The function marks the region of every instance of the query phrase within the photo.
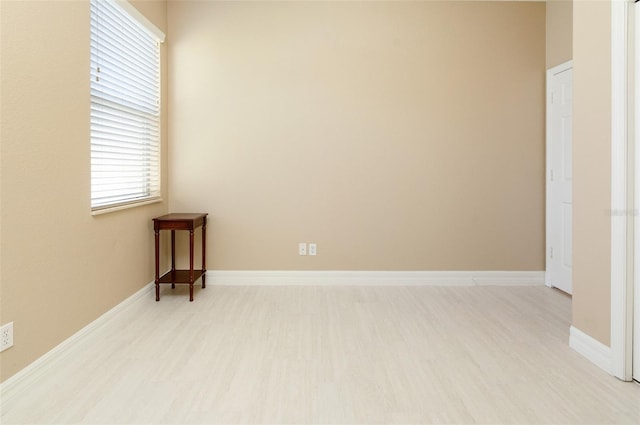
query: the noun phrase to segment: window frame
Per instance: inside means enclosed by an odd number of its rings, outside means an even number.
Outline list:
[[[162,201],[162,58],[161,45],[166,36],[126,0],[90,0],[91,45],[90,50],[90,141],[91,161],[90,202],[93,215],[145,205]],[[137,49],[144,49],[149,53],[148,57],[130,56]],[[120,40],[117,46],[121,48],[107,51],[109,41]]]

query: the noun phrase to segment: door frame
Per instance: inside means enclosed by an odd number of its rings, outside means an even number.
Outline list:
[[[634,263],[639,262],[640,235],[634,233],[635,210],[628,207],[635,206],[634,197],[634,187],[640,187],[640,172],[636,172],[636,166],[632,163],[634,142],[632,138],[634,121],[632,114],[635,100],[629,91],[633,86],[628,77],[633,76],[632,70],[634,54],[633,50],[635,34],[633,19],[632,1],[624,0],[613,0],[611,4],[611,102],[611,209],[610,213],[611,229],[611,335],[610,339],[611,369],[609,373],[624,381],[632,380],[633,308],[632,298],[634,282]],[[629,260],[628,254],[633,255],[633,260]],[[635,172],[634,176],[628,172]]]
[[[640,222],[638,221],[640,193],[640,171],[635,164],[640,164],[640,81],[635,80],[640,70],[640,65],[638,61],[640,57],[640,14],[637,9],[640,5],[636,2],[634,6],[630,6],[628,21],[630,26],[629,37],[630,46],[627,51],[629,56],[627,69],[631,76],[629,89],[633,93],[632,101],[629,106],[631,125],[629,129],[630,135],[633,163],[631,167],[633,174],[630,178],[633,185],[632,191],[633,195],[632,205],[634,206],[633,222],[633,259],[632,282],[627,284],[627,301],[629,308],[627,315],[631,335],[627,351],[629,372],[629,379],[640,381],[640,273],[636,274],[634,270],[640,270]]]
[[[545,285],[549,287],[553,287],[550,277],[551,275],[549,268],[549,260],[551,253],[551,236],[552,232],[550,224],[552,220],[551,208],[552,192],[550,185],[553,159],[552,156],[553,149],[551,147],[552,136],[551,125],[552,115],[551,117],[552,88],[551,81],[554,76],[563,72],[573,69],[573,61],[571,60],[546,70],[546,119],[546,172],[545,176],[546,208],[546,228],[545,271]]]

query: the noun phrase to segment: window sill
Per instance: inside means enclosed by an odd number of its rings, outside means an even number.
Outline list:
[[[95,216],[123,210],[151,204],[163,202],[163,198],[155,198],[153,199],[145,200],[143,201],[135,202],[97,209],[91,211],[91,215]]]

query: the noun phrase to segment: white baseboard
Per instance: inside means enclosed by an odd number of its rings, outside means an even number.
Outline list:
[[[207,274],[207,282],[216,285],[232,286],[239,285],[255,286],[316,285],[342,285],[401,286],[470,286],[493,285],[544,285],[545,277],[544,271],[251,271],[209,270]]]
[[[87,325],[23,369],[5,381],[0,386],[0,397],[4,403],[14,396],[16,392],[14,390],[19,384],[28,379],[36,380],[42,374],[46,373],[48,368],[53,362],[63,358],[67,353],[69,348],[81,341],[83,338],[105,324],[111,319],[115,317],[124,309],[143,296],[150,296],[153,292],[154,282],[150,282],[135,293]]]
[[[569,343],[570,347],[590,361],[608,373],[612,375],[612,355],[610,347],[605,345],[571,325]]]

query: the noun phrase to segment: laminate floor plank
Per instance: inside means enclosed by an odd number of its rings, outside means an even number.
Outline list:
[[[134,301],[113,318],[42,367],[42,373],[28,377],[2,394],[0,423],[5,424],[367,424],[400,423],[523,424],[559,423],[566,424],[640,424],[640,385],[614,379],[568,347],[571,312],[571,298],[542,286],[401,287],[289,286],[211,286],[204,290],[196,287],[195,302],[188,303],[188,288],[179,286],[173,290],[163,286],[159,303],[151,295]]]

